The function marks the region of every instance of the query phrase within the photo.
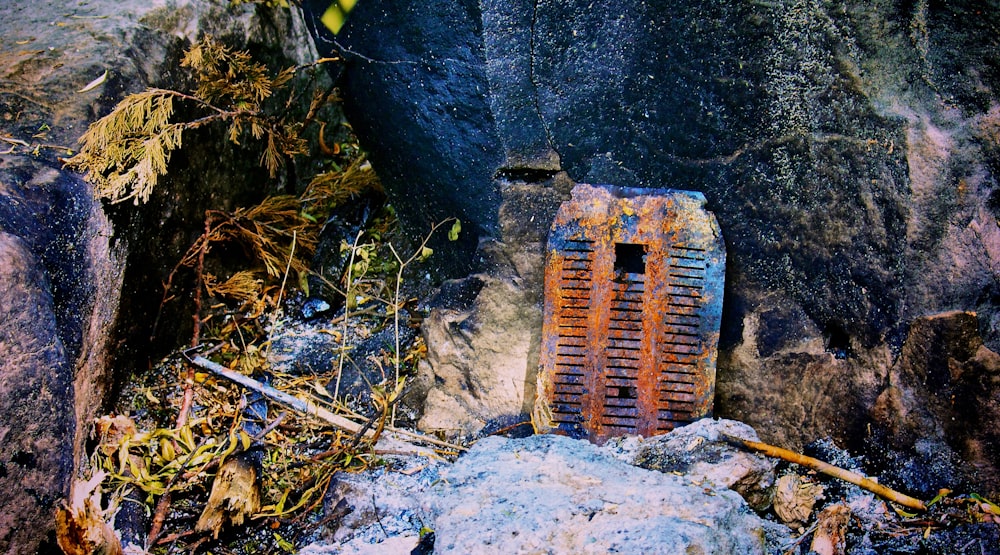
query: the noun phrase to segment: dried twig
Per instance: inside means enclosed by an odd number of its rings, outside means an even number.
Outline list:
[[[722,436],[729,442],[739,446],[812,469],[822,473],[845,481],[858,486],[883,498],[908,508],[919,510],[926,510],[927,508],[924,502],[891,489],[861,475],[804,455],[778,447],[727,435]]]
[[[196,287],[194,299],[193,329],[191,347],[199,346],[201,326],[203,322],[201,317],[202,299],[202,290],[204,283],[204,265],[205,255],[208,249],[208,240],[211,230],[212,218],[210,212],[206,211],[204,236],[206,240],[201,243],[198,253],[196,272]],[[195,371],[193,366],[188,365],[183,387],[183,398],[181,407],[176,420],[176,428],[181,428],[186,424],[193,401],[194,393]]]
[[[351,433],[358,433],[362,430],[363,426],[353,421],[338,415],[311,402],[293,396],[289,394],[265,385],[240,373],[232,371],[218,364],[199,356],[191,359],[192,363],[236,383],[259,393],[272,400],[283,404],[299,412],[316,417],[336,427]],[[375,448],[377,452],[388,452],[412,455],[435,456],[432,450],[395,438],[384,437],[378,438]],[[364,437],[369,438],[377,437],[372,430],[363,431]],[[429,437],[427,443],[433,443]]]

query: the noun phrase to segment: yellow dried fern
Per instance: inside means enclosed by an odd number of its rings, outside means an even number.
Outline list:
[[[83,150],[68,162],[84,172],[87,180],[94,184],[97,196],[117,202],[134,198],[138,202],[145,202],[160,175],[165,174],[171,152],[181,146],[183,125],[169,122],[173,112],[173,96],[170,92],[153,89],[129,96],[115,107],[111,113],[92,124],[80,140]]]
[[[307,153],[307,141],[300,136],[302,123],[284,121],[284,114],[269,114],[263,105],[275,92],[284,88],[295,75],[297,68],[286,68],[271,78],[265,65],[254,61],[247,52],[231,50],[209,36],[191,46],[180,64],[192,71],[198,84],[193,94],[163,89],[151,89],[127,96],[107,115],[92,124],[80,139],[81,151],[66,164],[84,173],[84,178],[95,185],[95,194],[114,203],[131,200],[138,204],[147,201],[159,178],[166,174],[171,153],[182,146],[182,132],[220,121],[228,123],[228,139],[237,145],[247,129],[254,140],[263,140],[264,148],[260,163],[274,178],[289,157]],[[188,121],[174,121],[174,102],[186,103],[197,117]]]

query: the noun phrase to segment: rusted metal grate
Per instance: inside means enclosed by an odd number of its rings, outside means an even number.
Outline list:
[[[550,232],[545,279],[545,308],[539,382],[540,411],[535,411],[539,426],[600,443],[610,437],[625,434],[656,435],[712,413],[716,357],[724,283],[725,249],[715,217],[704,209],[705,199],[699,192],[576,185],[569,201],[562,204]]]

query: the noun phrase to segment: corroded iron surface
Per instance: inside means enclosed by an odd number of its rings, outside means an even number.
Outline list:
[[[717,349],[723,296],[725,248],[715,217],[704,209],[705,199],[700,193],[672,190],[580,185],[575,186],[570,200],[562,204],[550,231],[545,274],[545,303],[536,424],[539,428],[603,443],[607,438],[625,434],[656,435],[712,413]]]

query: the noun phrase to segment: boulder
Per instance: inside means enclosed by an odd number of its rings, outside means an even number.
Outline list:
[[[888,375],[888,384],[878,397],[873,410],[874,421],[870,450],[873,461],[894,470],[888,474],[892,485],[931,498],[942,488],[954,489],[958,484],[987,495],[1000,495],[1000,438],[995,425],[1000,415],[1000,356],[982,344],[976,315],[970,312],[954,311],[916,319],[911,327],[900,357]],[[967,465],[957,465],[956,461],[967,461]]]
[[[344,476],[327,499],[343,515],[327,540],[304,548],[301,553],[407,553],[428,542],[426,532],[433,532],[433,553],[478,553],[499,551],[506,553],[714,553],[765,554],[765,522],[751,512],[738,494],[701,477],[659,472],[636,467],[585,441],[560,436],[540,435],[516,440],[493,436],[480,440],[452,464],[428,463],[398,472],[381,469],[369,474]]]
[[[473,437],[480,433],[530,420],[531,405],[525,399],[533,399],[532,371],[527,362],[533,357],[537,360],[538,347],[536,330],[541,324],[541,311],[537,304],[525,299],[525,291],[507,281],[476,274],[459,283],[449,284],[444,290],[454,287],[459,296],[454,304],[435,307],[421,325],[425,340],[436,347],[420,362],[410,395],[422,399],[422,415],[417,425],[422,431],[447,434],[452,437]]]
[[[739,493],[754,510],[762,512],[771,505],[772,489],[775,483],[775,462],[756,454],[737,448],[726,440],[726,436],[752,441],[759,441],[756,431],[748,425],[737,421],[706,418],[673,430],[665,434],[646,439],[634,436],[621,439],[614,445],[605,444],[616,456],[638,467],[662,472],[683,474],[692,482],[709,483],[714,486],[727,488]]]
[[[480,441],[443,475],[449,484],[437,501],[435,553],[473,553],[499,549],[510,552],[601,553],[617,552],[718,553],[748,554],[765,553],[761,520],[748,511],[738,494],[693,483],[690,478],[636,468],[614,458],[589,443],[558,436],[535,436],[520,440],[491,437]]]
[[[0,553],[32,553],[43,543],[51,549],[55,548],[54,538],[46,535],[54,526],[55,508],[68,493],[73,470],[74,407],[72,403],[74,366],[58,333],[52,293],[42,264],[35,258],[26,242],[11,234],[0,232],[0,294],[4,300],[0,309],[0,360],[3,366],[0,378],[0,484],[5,494],[0,519]]]

